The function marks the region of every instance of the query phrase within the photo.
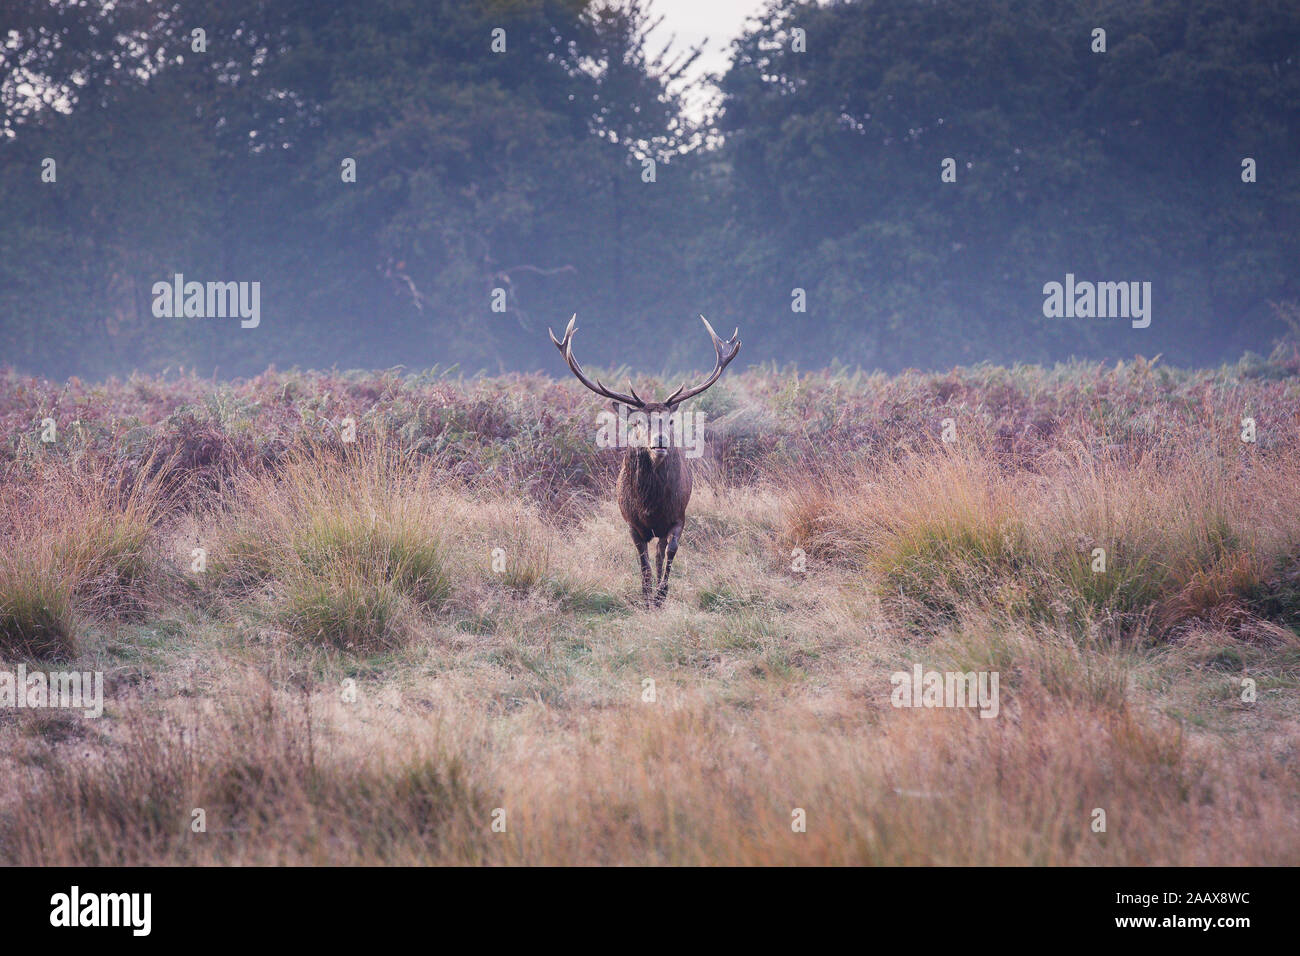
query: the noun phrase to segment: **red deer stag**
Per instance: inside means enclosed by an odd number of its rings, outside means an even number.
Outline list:
[[[712,373],[699,385],[689,388],[684,384],[662,402],[643,401],[630,386],[628,395],[617,392],[587,378],[572,351],[572,339],[576,331],[576,313],[567,325],[563,339],[558,341],[548,328],[548,333],[576,378],[590,390],[613,401],[616,414],[619,404],[645,414],[649,433],[635,446],[629,441],[618,476],[617,487],[619,506],[639,555],[644,599],[648,605],[660,606],[668,591],[668,581],[692,490],[691,470],[687,459],[669,437],[680,434],[677,417],[678,405],[710,388],[741,349],[738,328],[728,342],[719,338],[704,316],[700,316],[714,344],[716,360]],[[649,539],[658,537],[655,580],[652,576],[648,555]]]

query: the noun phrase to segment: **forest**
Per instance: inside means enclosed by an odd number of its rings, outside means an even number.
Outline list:
[[[1282,0],[1097,0],[773,1],[735,41],[721,75],[693,76],[690,48],[666,53],[650,42],[655,3],[600,4],[578,0],[374,0],[360,7],[340,0],[124,0],[111,4],[9,0],[0,19],[0,363],[27,374],[99,378],[182,368],[225,378],[276,368],[457,368],[464,374],[558,369],[545,330],[580,314],[592,364],[657,372],[699,367],[698,313],[720,329],[744,328],[747,363],[941,370],[960,364],[1149,358],[1201,367],[1269,351],[1299,297],[1300,7]],[[159,315],[154,288],[181,275],[202,283],[258,283],[262,321],[253,329],[232,318]],[[1066,278],[1149,288],[1149,325],[1050,307],[1047,287]]]

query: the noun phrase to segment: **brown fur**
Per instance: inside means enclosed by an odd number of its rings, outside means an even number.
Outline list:
[[[620,405],[646,413],[652,425],[643,446],[626,448],[617,481],[618,504],[638,553],[642,577],[643,598],[648,605],[660,606],[667,595],[669,578],[692,491],[691,469],[685,456],[672,443],[672,421],[680,404],[710,388],[741,349],[737,330],[729,341],[720,339],[704,317],[700,316],[713,342],[716,358],[714,370],[702,384],[693,387],[681,386],[663,402],[645,402],[632,390],[624,395],[588,378],[574,357],[571,344],[576,328],[576,315],[570,321],[562,339],[551,338],[575,376],[590,390],[614,401],[616,413]],[[658,538],[655,570],[652,575],[647,546],[652,538]]]
[[[686,509],[692,493],[692,477],[689,462],[678,447],[668,447],[657,462],[648,448],[629,448],[625,450],[617,481],[617,499],[639,557],[643,583],[643,596],[647,603],[661,604],[667,594],[669,574],[686,518]],[[655,575],[652,579],[648,554],[648,543],[653,537],[658,539]],[[648,413],[671,411],[667,405],[651,404],[643,409]]]

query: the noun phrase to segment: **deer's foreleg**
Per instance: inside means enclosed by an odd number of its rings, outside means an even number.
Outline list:
[[[648,538],[642,539],[633,531],[632,536],[635,546],[637,547],[641,570],[643,593],[643,599],[647,605],[651,603],[654,585],[648,552]]]
[[[668,582],[673,561],[678,548],[679,537],[682,527],[680,523],[672,527],[666,536],[659,539],[659,557],[663,564],[662,572],[659,577],[658,586],[655,598],[655,605],[661,605],[666,596],[668,589]]]

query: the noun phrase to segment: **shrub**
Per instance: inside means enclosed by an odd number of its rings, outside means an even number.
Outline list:
[[[7,476],[0,476],[0,534],[6,542],[0,553],[0,653],[41,658],[68,658],[76,652],[76,616],[110,615],[121,618],[137,618],[153,596],[152,566],[148,548],[154,522],[165,508],[165,470],[154,478],[136,477],[130,481],[109,471],[88,471],[61,460],[41,460],[11,465]]]
[[[246,596],[255,588],[267,588],[276,606],[272,611],[292,632],[305,639],[356,649],[392,646],[406,637],[410,616],[403,612],[410,607],[440,608],[451,590],[451,574],[442,535],[447,497],[415,458],[382,441],[340,454],[315,447],[289,456],[279,475],[248,476],[238,487],[239,506],[218,522],[219,544],[211,567],[216,584],[236,596]]]

